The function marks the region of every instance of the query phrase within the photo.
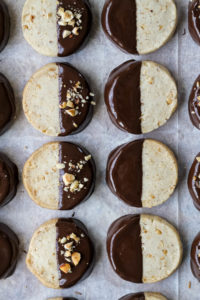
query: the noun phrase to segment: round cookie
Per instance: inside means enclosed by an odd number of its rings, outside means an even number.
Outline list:
[[[10,202],[15,196],[17,191],[18,179],[18,170],[16,165],[4,154],[0,152],[0,208],[4,206]]]
[[[196,128],[200,130],[200,74],[195,81],[190,94],[188,106],[189,111],[190,119],[192,123]]]
[[[81,47],[88,36],[91,28],[92,16],[88,0],[57,0],[59,1],[51,0],[46,0],[45,2],[42,0],[26,0],[22,14],[22,26],[24,37],[26,40],[35,50],[41,54],[54,57],[59,56],[63,57],[70,55],[75,52]]]
[[[50,63],[39,70],[33,75],[26,85],[23,94],[23,107],[25,115],[30,123],[34,128],[47,135],[52,136],[66,136],[72,134],[78,133],[84,129],[89,123],[91,121],[94,103],[93,99],[94,95],[90,90],[90,88],[86,80],[81,73],[69,64],[61,63]]]
[[[119,299],[120,300],[167,300],[167,298],[166,298],[162,295],[158,293],[152,293],[146,292],[144,293],[132,293],[125,296]]]
[[[4,279],[10,277],[14,272],[16,267],[19,250],[19,242],[17,237],[15,233],[6,225],[2,223],[0,223],[0,279]]]
[[[200,254],[200,231],[195,238],[192,244],[190,256],[190,263],[192,272],[195,278],[196,277],[200,282]]]
[[[194,161],[190,169],[188,176],[188,187],[191,197],[192,197],[194,206],[199,210],[200,210],[200,153],[198,153],[194,160]]]
[[[76,144],[68,142],[52,142],[44,145],[32,154],[25,164],[23,171],[23,183],[29,195],[34,202],[42,207],[52,209],[68,210],[73,208],[90,197],[94,189],[95,181],[95,164],[92,157],[87,150]]]
[[[1,0],[0,5],[0,52],[5,48],[8,42],[8,41],[10,34],[10,19],[8,10],[7,5],[3,2],[5,1]]]
[[[15,117],[16,112],[15,101],[13,90],[9,82],[5,76],[1,73],[0,74],[0,135],[1,135],[9,128],[13,121]]]
[[[70,218],[68,219],[54,219],[47,222],[40,226],[35,232],[31,240],[26,260],[27,267],[45,286],[56,289],[63,288],[68,288],[74,285],[81,280],[85,279],[91,273],[94,262],[94,247],[88,235],[87,229],[85,227],[81,222],[75,219]]]
[[[107,184],[113,194],[126,203],[135,207],[146,207],[150,208],[164,203],[173,193],[178,181],[178,168],[176,159],[172,151],[165,145],[158,141],[149,139],[141,139],[120,146],[113,150],[108,157],[106,173],[106,178]]]
[[[113,222],[108,231],[107,238],[107,251],[110,262],[114,270],[119,276],[125,280],[136,283],[153,283],[164,279],[168,277],[177,269],[181,262],[182,258],[182,244],[178,233],[173,226],[163,219],[157,216],[147,215],[142,214],[140,215],[127,215],[120,218]]]
[[[133,54],[147,54],[155,51],[161,47],[173,36],[177,23],[177,11],[175,3],[173,0],[164,0],[160,1],[154,0],[113,0],[106,0],[105,3],[102,14],[102,23],[103,29],[108,38],[124,51]]]
[[[164,67],[152,61],[145,61],[139,62],[131,60],[124,63],[112,71],[106,83],[104,95],[108,113],[113,124],[123,131],[135,134],[147,133],[152,131],[165,124],[167,120],[171,117],[177,107],[177,88],[174,80],[168,70]]]
[[[194,41],[199,45],[200,45],[200,6],[199,8],[200,3],[199,0],[190,0],[188,6],[188,28],[191,36]]]

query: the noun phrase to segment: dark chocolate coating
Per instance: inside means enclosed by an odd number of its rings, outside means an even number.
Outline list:
[[[18,171],[16,165],[8,159],[8,158],[5,154],[1,153],[0,153],[0,208],[9,203],[15,196],[17,191],[18,179]]]
[[[141,62],[137,62],[133,60],[131,60],[124,63],[112,71],[108,79],[105,89],[104,95],[108,113],[112,122],[120,129],[124,131],[128,131],[129,133],[138,134],[142,134],[141,127],[141,103],[140,80],[141,66]]]
[[[200,209],[200,163],[197,159],[198,157],[200,161],[200,154],[199,152],[197,156],[196,156],[194,161],[189,172],[188,179],[188,187],[191,197],[192,195],[193,202],[195,206],[199,211]]]
[[[17,237],[15,234],[9,227],[2,223],[0,223],[0,279],[4,279],[11,276],[13,274],[16,267],[19,249],[19,242]]]
[[[106,178],[107,184],[110,189],[118,198],[122,200],[126,203],[132,206],[137,207],[142,207],[141,197],[142,195],[142,175],[143,177],[142,168],[142,152],[143,144],[144,140],[137,140],[130,143],[124,144],[118,147],[111,152],[108,158],[106,173]]]
[[[7,5],[3,2],[5,1],[1,0],[0,3],[0,52],[4,49],[7,44],[9,38],[10,32],[10,19],[8,10]]]
[[[113,42],[120,48],[124,51],[133,54],[138,54],[137,47],[137,41],[136,37],[137,33],[136,16],[136,4],[135,0],[106,0],[103,10],[102,15],[102,26],[105,33],[112,42]]]
[[[84,158],[89,155],[89,152],[80,146],[79,145],[67,142],[61,142],[59,148],[59,163],[65,163],[65,168],[60,170],[60,195],[59,210],[69,210],[81,203],[79,202],[86,201],[90,197],[94,190],[95,184],[95,177],[96,170],[95,163],[92,157],[86,162]],[[65,173],[69,173],[75,176],[75,179],[85,186],[80,191],[70,192],[70,190],[66,191],[64,189],[65,186],[63,180],[63,176]],[[82,170],[76,167],[78,163],[83,165]],[[72,163],[74,167],[73,168],[69,166],[69,163]],[[84,178],[87,178],[87,182],[84,181]],[[83,160],[86,163],[82,163]]]
[[[193,274],[200,282],[200,231],[197,236],[195,238],[192,244],[190,256],[190,260],[191,268]]]
[[[14,95],[13,90],[10,84],[7,79],[4,75],[0,73],[0,135],[2,135],[10,126],[15,116],[16,111]]]
[[[79,220],[71,218],[66,219],[59,219],[56,225],[57,235],[56,242],[57,256],[59,275],[59,280],[60,288],[68,288],[74,285],[81,280],[83,280],[89,276],[93,268],[94,264],[94,256],[95,252],[93,244],[91,240],[88,235],[88,232],[86,228]],[[62,254],[61,256],[61,251],[65,251],[65,250],[62,244],[58,242],[60,238],[65,237],[71,234],[73,233],[80,238],[80,242],[72,249],[76,252],[79,252],[81,255],[81,259],[78,265],[74,267],[73,263],[70,263],[72,272],[66,274],[59,269],[59,266],[67,262]]]
[[[78,89],[77,95],[77,99],[79,102],[74,106],[77,107],[78,113],[77,115],[73,117],[66,113],[66,109],[60,109],[60,124],[61,132],[60,136],[66,136],[72,134],[78,133],[84,129],[88,125],[92,118],[93,112],[93,106],[90,104],[93,99],[90,94],[91,92],[90,88],[86,80],[80,72],[69,64],[61,63],[57,63],[59,72],[59,101],[60,105],[67,101],[66,96],[67,92],[73,90],[74,85],[78,82],[80,82],[81,89]],[[74,122],[78,126],[76,127],[74,126]],[[71,109],[68,106],[67,109]],[[84,103],[82,101],[83,99]]]
[[[74,298],[64,297],[63,300],[78,300]]]
[[[145,294],[143,293],[132,293],[130,294],[129,294],[119,299],[120,300],[145,300]]]
[[[196,80],[193,86],[190,94],[188,107],[189,111],[190,119],[192,123],[196,128],[200,130],[200,75],[199,75]],[[199,97],[199,101],[198,99]]]
[[[73,27],[69,25],[64,26],[60,26],[57,22],[58,44],[58,56],[63,57],[70,55],[78,50],[83,45],[87,38],[91,29],[92,23],[92,15],[89,2],[88,0],[58,0],[57,10],[61,7],[62,7],[66,10],[70,10],[74,13],[81,13],[82,16],[81,21],[82,21],[80,25],[83,29],[79,30],[79,35],[71,35],[65,38],[63,38],[63,31],[66,30],[72,31]]]
[[[200,1],[198,0],[192,0],[194,1],[189,1],[188,12],[188,28],[191,35],[191,36],[195,42],[199,45],[200,45]]]
[[[114,270],[119,276],[125,280],[136,283],[142,283],[142,271],[143,269],[142,252],[141,231],[140,226],[140,215],[127,215],[120,218],[113,222],[108,231],[107,238],[107,251],[110,262]]]

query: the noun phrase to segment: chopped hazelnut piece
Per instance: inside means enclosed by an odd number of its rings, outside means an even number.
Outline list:
[[[87,162],[88,161],[91,159],[91,155],[87,155],[89,156],[85,156],[84,158]]]
[[[73,117],[77,115],[77,111],[74,109],[69,109],[65,111],[69,114],[69,115]]]
[[[78,265],[81,259],[81,254],[77,252],[72,253],[72,256],[71,256],[73,264],[76,266]]]
[[[70,192],[75,192],[73,191],[77,190],[77,189],[79,185],[79,183],[76,179],[75,182],[74,180],[70,187]]]
[[[67,106],[73,108],[74,108],[74,103],[72,101],[68,100],[67,102]]]
[[[77,36],[79,35],[79,33],[80,27],[74,27],[72,31],[73,34]]]
[[[71,235],[70,233],[70,238],[74,240],[78,243],[80,240],[79,236],[78,238],[73,232]]]
[[[67,186],[72,183],[74,182],[75,178],[75,176],[74,175],[69,173],[65,173],[63,176],[63,180],[66,186]]]
[[[70,264],[66,263],[67,264],[63,264],[60,266],[60,270],[66,274],[70,272],[71,272],[71,268]]]
[[[67,257],[71,257],[71,253],[68,249],[66,252],[65,250],[64,256]]]
[[[73,244],[73,242],[68,242],[70,243],[66,243],[64,246],[65,249],[71,251]]]
[[[64,38],[68,37],[71,33],[72,32],[68,30],[64,30],[62,34],[63,39]]]
[[[199,163],[200,161],[200,157],[196,157],[196,159]]]
[[[66,10],[63,15],[63,20],[66,22],[70,22],[74,17],[74,15],[72,11],[68,10]]]

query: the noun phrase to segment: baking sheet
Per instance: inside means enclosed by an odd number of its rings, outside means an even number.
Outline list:
[[[0,221],[9,225],[18,234],[20,241],[20,256],[16,271],[12,277],[0,281],[0,300],[10,299],[15,300],[40,300],[55,296],[73,296],[81,300],[115,300],[130,292],[143,291],[157,291],[163,293],[171,300],[200,300],[200,285],[191,273],[189,263],[189,254],[191,242],[196,234],[200,229],[200,214],[194,207],[186,186],[186,179],[189,168],[195,156],[200,150],[200,132],[191,125],[187,110],[188,96],[193,83],[200,71],[200,49],[190,38],[187,28],[187,10],[188,0],[177,0],[179,15],[179,26],[174,37],[165,47],[153,54],[143,57],[147,59],[151,59],[163,64],[170,70],[176,79],[179,86],[179,109],[166,125],[147,136],[160,140],[172,148],[179,160],[180,179],[178,187],[171,199],[163,205],[153,209],[137,209],[129,207],[117,199],[109,190],[105,182],[105,168],[108,155],[111,150],[118,145],[133,140],[137,137],[119,130],[113,126],[106,112],[103,97],[103,90],[106,79],[112,69],[125,61],[135,57],[123,53],[109,42],[103,33],[100,24],[100,15],[105,0],[90,0],[93,8],[94,22],[91,37],[85,48],[78,53],[64,59],[53,59],[37,54],[23,39],[20,22],[24,0],[3,0],[8,4],[12,22],[11,38],[7,47],[0,55],[0,71],[8,77],[15,91],[17,106],[17,118],[13,126],[7,133],[0,137],[0,151],[4,151],[18,165],[21,177],[22,166],[31,153],[45,143],[54,140],[41,134],[32,128],[26,120],[22,108],[22,94],[25,83],[36,70],[47,63],[57,61],[65,61],[71,63],[87,76],[96,95],[97,104],[92,122],[82,133],[72,137],[62,138],[56,140],[72,141],[80,143],[90,151],[95,159],[97,167],[97,179],[95,192],[89,200],[71,211],[52,211],[41,208],[33,203],[20,183],[16,198],[8,205],[0,210]],[[184,245],[184,259],[181,268],[169,278],[159,283],[148,285],[140,285],[129,283],[120,279],[112,270],[107,258],[105,244],[107,230],[112,221],[121,216],[130,213],[138,213],[143,211],[164,217],[179,228]],[[70,217],[74,211],[75,216],[85,223],[88,228],[95,243],[97,255],[95,267],[89,278],[68,290],[55,290],[44,287],[27,269],[25,265],[25,256],[31,236],[36,228],[48,219],[56,217]],[[191,288],[188,287],[191,280]]]

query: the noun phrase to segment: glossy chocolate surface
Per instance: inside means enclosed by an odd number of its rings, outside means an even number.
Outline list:
[[[60,114],[60,124],[61,132],[60,136],[66,136],[70,134],[78,133],[84,129],[88,125],[91,120],[93,112],[93,106],[91,102],[93,103],[93,98],[91,95],[91,91],[89,86],[86,80],[80,72],[70,65],[62,63],[57,63],[59,72],[59,92]],[[62,104],[69,103],[66,101],[71,101],[74,107],[70,107]],[[74,117],[67,112],[74,110],[75,110],[76,114]]]
[[[200,75],[199,75],[196,80],[193,86],[190,94],[188,107],[189,111],[190,119],[192,123],[196,128],[200,130]]]
[[[144,140],[137,140],[130,143],[122,145],[113,150],[110,154],[108,158],[106,173],[106,178],[107,184],[112,192],[120,199],[126,203],[132,206],[137,207],[142,207],[141,197],[142,195],[142,175],[143,177],[142,168],[142,152],[143,144]]]
[[[1,153],[0,154],[0,208],[9,203],[14,197],[16,195],[18,182],[18,171],[16,165],[8,159],[8,158],[5,154]]]
[[[90,155],[88,151],[76,144],[71,143],[67,142],[61,142],[59,148],[59,162],[65,165],[64,169],[60,169],[60,196],[59,209],[64,210],[68,210],[73,208],[90,197],[94,189],[95,183],[95,174],[96,172],[95,163],[92,157],[89,160]],[[71,186],[65,186],[63,179],[63,175],[66,173],[71,174],[75,176],[75,180],[79,183],[77,190],[71,191]]]
[[[73,26],[68,23],[66,26],[59,26],[60,17],[59,16],[57,25],[58,41],[58,56],[62,56],[62,57],[70,55],[79,49],[83,44],[87,38],[89,34],[91,28],[92,22],[92,15],[89,4],[88,0],[58,0],[57,11],[58,13],[59,8],[64,8],[65,11],[69,11],[73,13],[74,17],[71,21],[75,21],[75,25]],[[72,32],[67,37],[63,38],[63,34],[65,30]],[[73,29],[78,27],[78,34],[73,34]],[[76,18],[76,16],[77,15],[80,17]]]
[[[7,44],[9,38],[10,32],[10,19],[8,10],[6,5],[3,0],[1,0],[0,3],[0,52],[4,49]]]
[[[132,293],[130,294],[129,294],[119,299],[120,300],[145,300],[145,294],[143,293]]]
[[[112,71],[108,79],[107,83],[105,87],[105,101],[107,108],[108,113],[114,125],[123,130],[135,134],[141,134],[141,103],[140,82],[141,62],[137,62],[133,60],[131,60],[124,63]]]
[[[0,73],[0,135],[2,135],[10,126],[11,125],[16,113],[15,102],[13,90],[9,83],[7,79],[4,75]]]
[[[197,236],[195,238],[192,244],[190,258],[191,269],[194,276],[200,281],[200,231]]]
[[[70,218],[68,219],[59,219],[56,225],[57,234],[56,243],[57,254],[57,258],[59,269],[59,283],[61,288],[68,288],[74,285],[79,281],[84,279],[89,276],[92,270],[94,262],[94,248],[91,239],[89,238],[87,230],[83,224],[77,219]],[[67,261],[65,257],[61,251],[66,251],[63,244],[59,242],[63,237],[68,237],[67,243],[73,242],[72,253],[77,252],[81,254],[81,258],[77,266],[74,265],[72,261]],[[60,270],[60,266],[66,263],[70,264],[71,272],[66,274]],[[79,240],[77,243],[74,239],[70,238],[70,234],[74,234]]]
[[[136,4],[135,0],[106,0],[103,10],[102,15],[102,26],[105,33],[111,41],[115,43],[118,47],[127,52],[133,54],[138,54],[137,47],[137,42],[136,38],[137,34],[136,13]]]
[[[130,281],[136,283],[142,283],[142,272],[143,268],[142,255],[142,248],[140,222],[140,215],[126,215],[116,220],[110,227],[108,231],[107,238],[107,251],[110,262],[114,270],[119,276],[125,280]]]
[[[2,223],[0,223],[0,279],[4,279],[12,275],[16,267],[17,260],[19,249],[19,242],[17,237],[15,234],[9,227]]]
[[[189,1],[188,14],[188,28],[191,35],[191,36],[196,43],[200,45],[200,1],[198,0],[191,0],[193,1]]]
[[[195,158],[195,159],[191,167],[188,177],[188,188],[193,200],[193,202],[195,206],[199,211],[200,209],[200,152]]]

